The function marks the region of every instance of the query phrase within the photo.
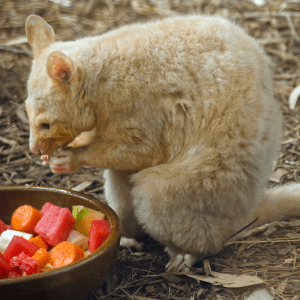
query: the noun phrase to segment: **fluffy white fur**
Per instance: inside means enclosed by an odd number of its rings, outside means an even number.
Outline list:
[[[140,249],[140,245],[135,239],[143,230],[164,245],[171,258],[167,270],[186,270],[202,257],[217,253],[230,236],[258,217],[256,224],[284,218],[299,213],[299,184],[294,184],[266,191],[265,187],[280,149],[282,120],[279,105],[273,96],[272,77],[267,58],[262,48],[239,27],[222,18],[205,16],[190,16],[170,18],[150,23],[125,26],[101,36],[81,39],[71,42],[55,42],[55,35],[51,26],[38,16],[30,16],[26,23],[27,36],[34,55],[32,70],[28,83],[28,98],[26,103],[31,129],[31,150],[56,172],[71,172],[83,165],[90,165],[105,169],[105,195],[108,202],[120,217],[123,237],[122,244]]]

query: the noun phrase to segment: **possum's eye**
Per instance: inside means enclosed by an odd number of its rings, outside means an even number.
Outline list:
[[[48,123],[42,123],[41,125],[41,129],[49,130],[50,128],[50,124]]]

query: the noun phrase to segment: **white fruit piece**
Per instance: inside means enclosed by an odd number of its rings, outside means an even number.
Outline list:
[[[0,252],[3,254],[5,250],[14,236],[21,236],[28,240],[34,235],[27,233],[14,230],[5,230],[0,236]]]
[[[67,239],[67,241],[71,243],[80,247],[84,251],[88,249],[88,242],[89,238],[81,233],[75,230],[71,230],[71,231]]]

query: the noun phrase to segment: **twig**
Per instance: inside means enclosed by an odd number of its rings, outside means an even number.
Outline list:
[[[296,41],[300,41],[300,38],[296,31],[290,16],[291,15],[287,15],[286,18],[292,34],[294,37]]]
[[[23,54],[28,56],[33,57],[32,53],[28,51],[25,51],[25,50],[10,46],[0,45],[0,50],[5,51],[13,52],[14,53],[19,54]]]

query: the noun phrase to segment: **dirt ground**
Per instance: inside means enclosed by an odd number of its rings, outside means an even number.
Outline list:
[[[71,174],[52,174],[49,168],[43,167],[40,160],[30,153],[28,145],[29,133],[29,126],[24,106],[26,95],[26,84],[31,65],[32,57],[31,50],[27,43],[24,29],[26,18],[32,14],[40,15],[54,28],[58,40],[71,40],[86,36],[98,35],[125,24],[180,14],[200,13],[221,15],[237,23],[263,46],[271,59],[274,73],[274,89],[276,97],[281,101],[285,123],[281,154],[274,173],[270,179],[269,185],[279,185],[293,181],[300,181],[300,105],[296,104],[300,91],[300,0],[266,0],[222,0],[103,0],[43,1],[1,0],[0,5],[0,186],[15,185],[32,185],[61,187],[83,192],[103,201],[103,187],[102,170],[84,167]],[[148,237],[141,240],[145,247],[145,252],[133,252],[128,249],[121,250],[113,271],[106,284],[87,299],[135,299],[139,300],[168,299],[284,299],[300,300],[300,220],[294,219],[287,222],[279,222],[267,225],[245,234],[239,241],[225,245],[224,250],[216,256],[197,263],[191,274],[164,274],[164,267],[169,258],[163,251],[163,247]],[[270,292],[269,296],[254,296],[259,287],[262,292]]]

